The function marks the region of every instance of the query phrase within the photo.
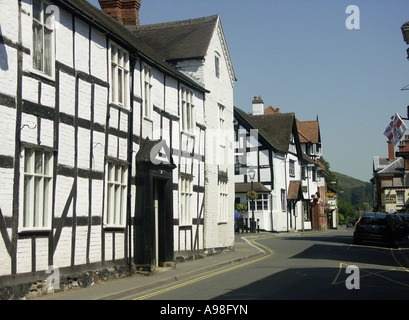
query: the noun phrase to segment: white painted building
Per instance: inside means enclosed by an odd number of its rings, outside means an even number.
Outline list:
[[[337,228],[337,209],[332,202],[331,206],[327,194],[327,187],[325,178],[327,174],[325,166],[321,160],[322,154],[322,146],[319,122],[317,117],[317,120],[309,121],[301,121],[297,120],[297,124],[303,156],[306,162],[302,168],[303,172],[302,188],[304,196],[306,200],[304,208],[306,219],[314,229],[333,228]],[[312,205],[316,208],[314,212]],[[317,217],[318,214],[321,218]],[[329,210],[330,207],[333,209]]]
[[[202,216],[204,220],[204,248],[222,248],[234,246],[234,168],[233,161],[234,155],[233,142],[233,90],[236,79],[219,15],[209,17],[149,25],[145,26],[129,27],[137,36],[157,51],[163,53],[164,58],[167,62],[205,87],[208,91],[205,95],[205,109],[204,107],[206,134],[205,155],[205,204]]]
[[[264,114],[264,102],[256,97],[253,101],[253,113],[250,115],[235,107],[236,135],[236,203],[248,203],[248,218],[252,218],[251,201],[247,200],[246,190],[251,191],[251,182],[247,171],[252,167],[256,172],[254,180],[255,191],[259,193],[259,198],[256,202],[254,215],[259,224],[260,229],[277,232],[304,229],[301,184],[301,174],[302,156],[294,114]]]
[[[85,0],[0,0],[0,110],[1,114],[0,179],[0,287],[26,288],[23,284],[46,279],[46,269],[57,266],[62,276],[93,270],[135,265],[149,268],[173,261],[178,254],[191,254],[208,249],[229,248],[232,244],[228,235],[214,243],[205,239],[212,234],[203,211],[206,199],[206,152],[208,148],[206,115],[208,90],[200,83],[166,63],[156,50],[142,42],[124,26],[110,18]],[[123,24],[137,24],[140,1],[135,0],[116,17]],[[227,232],[231,224],[226,210],[215,233]],[[216,199],[225,197],[225,190],[220,188]],[[105,10],[112,1],[99,1]],[[9,291],[17,298],[25,292]],[[222,168],[220,181],[226,181]],[[227,95],[226,109],[232,96]]]
[[[321,205],[325,199],[326,187],[324,177],[319,172],[323,172],[323,168],[317,161],[321,155],[321,140],[317,123],[312,124],[297,121],[293,113],[280,113],[278,109],[269,107],[265,110],[263,100],[256,96],[252,103],[252,114],[248,114],[238,108],[235,108],[236,136],[236,198],[235,202],[248,204],[248,212],[244,213],[244,218],[251,219],[253,214],[253,208],[252,201],[247,198],[247,192],[251,190],[251,181],[248,173],[251,168],[256,171],[253,186],[259,197],[255,202],[254,211],[254,218],[258,223],[260,229],[277,232],[318,228],[315,221],[320,214],[312,209],[312,202],[315,197]],[[304,129],[304,135],[301,131],[300,127]]]

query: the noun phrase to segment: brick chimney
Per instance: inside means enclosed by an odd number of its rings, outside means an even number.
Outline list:
[[[272,106],[267,107],[264,111],[264,114],[273,114],[280,113],[280,108],[275,108]]]
[[[388,157],[389,161],[393,161],[396,160],[395,156],[395,152],[394,147],[390,141],[387,141],[388,145]]]
[[[126,26],[139,25],[139,11],[141,4],[141,0],[98,0],[102,10],[104,13],[110,16],[122,24]]]
[[[405,142],[404,141],[400,141],[399,144],[399,152],[404,152],[405,146]]]
[[[253,115],[263,115],[264,113],[264,101],[260,98],[262,97],[254,97],[253,101],[252,102]]]
[[[405,172],[408,172],[409,170],[409,135],[405,135],[405,136],[404,140],[399,142],[399,152],[404,153],[401,155],[404,159],[404,168]]]
[[[409,135],[405,135],[404,142],[405,144],[404,151],[408,152],[409,150]]]

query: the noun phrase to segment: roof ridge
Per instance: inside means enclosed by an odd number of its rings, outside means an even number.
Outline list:
[[[197,18],[193,18],[183,20],[179,20],[166,22],[155,23],[151,24],[143,25],[136,26],[136,29],[143,28],[153,28],[158,27],[156,28],[163,27],[176,26],[190,24],[194,23],[207,22],[214,20],[216,20],[219,18],[219,14],[213,14],[215,15],[201,17]]]

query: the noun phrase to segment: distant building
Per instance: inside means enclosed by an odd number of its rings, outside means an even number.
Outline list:
[[[236,160],[236,203],[244,203],[248,205],[248,212],[244,214],[246,219],[252,219],[253,202],[247,198],[247,192],[251,190],[250,170],[255,170],[255,178],[253,182],[253,188],[260,195],[254,204],[255,218],[259,225],[260,229],[279,232],[283,231],[317,229],[327,228],[327,216],[324,210],[326,199],[326,190],[325,179],[320,177],[325,170],[319,161],[321,141],[319,131],[319,126],[304,124],[304,130],[303,143],[301,143],[301,133],[294,113],[282,113],[277,109],[270,106],[264,111],[264,101],[259,97],[254,97],[252,104],[252,114],[248,114],[239,108],[235,108]],[[302,149],[309,153],[311,157]]]
[[[406,135],[404,140],[399,143],[399,152],[395,153],[393,145],[388,141],[388,158],[380,158],[376,155],[373,159],[373,178],[371,179],[374,189],[374,211],[377,211],[391,213],[400,213],[409,211],[409,183],[408,179],[409,169],[409,135]]]

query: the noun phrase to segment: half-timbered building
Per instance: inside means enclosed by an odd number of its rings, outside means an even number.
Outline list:
[[[205,95],[205,120],[206,132],[205,149],[205,192],[206,196],[200,223],[204,224],[205,235],[203,244],[205,248],[227,248],[233,246],[234,240],[233,226],[234,222],[234,193],[233,106],[233,90],[236,78],[219,14],[207,17],[142,26],[133,25],[127,26],[139,38],[157,51],[162,53],[165,61],[204,86],[208,91]],[[187,228],[188,237],[191,233],[189,224]]]
[[[264,102],[256,96],[253,101],[253,111],[251,115],[238,108],[234,109],[236,140],[236,164],[235,168],[236,178],[236,203],[248,203],[248,212],[244,218],[251,220],[254,208],[254,218],[260,229],[268,231],[285,231],[305,229],[302,204],[303,196],[301,186],[301,167],[303,160],[295,116],[292,112],[287,114],[282,113],[264,114]],[[255,172],[253,190],[257,192],[259,197],[254,202],[247,197],[247,193],[252,187],[249,172],[252,168]]]
[[[238,108],[234,109],[236,142],[235,161],[236,184],[235,189],[236,198],[235,202],[247,204],[248,211],[244,213],[248,226],[254,214],[255,222],[260,229],[279,232],[284,231],[319,229],[328,228],[329,215],[326,211],[326,197],[325,166],[319,161],[322,154],[319,121],[301,121],[297,120],[294,113],[281,113],[280,109],[270,106],[264,110],[264,101],[259,97],[254,97],[252,104],[252,113],[249,114]],[[258,194],[258,198],[253,202],[246,194],[253,189]],[[331,215],[331,228],[336,228],[336,215]],[[251,183],[249,171],[255,170],[253,183]]]
[[[124,26],[138,24],[140,0],[122,2],[122,6],[113,7],[113,19],[84,0],[1,0],[0,23],[0,120],[1,128],[0,169],[0,287],[13,287],[46,278],[51,269],[58,270],[61,276],[116,266],[136,266],[151,268],[174,260],[176,255],[233,245],[230,237],[216,243],[206,240],[204,207],[206,199],[205,175],[207,139],[206,96],[209,92],[202,83],[171,66],[163,57]],[[109,14],[108,1],[99,1],[103,10]],[[218,181],[226,181],[227,176],[220,169]],[[220,189],[217,200],[227,194],[228,190]],[[226,227],[233,225],[226,219]]]

